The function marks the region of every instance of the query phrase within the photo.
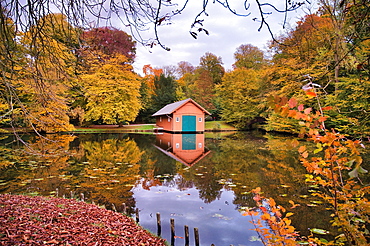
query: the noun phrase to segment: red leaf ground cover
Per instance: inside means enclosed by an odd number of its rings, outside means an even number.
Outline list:
[[[165,240],[158,238],[141,228],[130,218],[119,213],[104,209],[94,205],[71,199],[67,199],[46,197],[36,197],[17,195],[0,194],[0,245],[105,245],[154,245],[158,246],[165,245]]]

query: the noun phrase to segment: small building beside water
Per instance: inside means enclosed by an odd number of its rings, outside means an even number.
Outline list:
[[[159,131],[164,131],[176,133],[204,132],[205,128],[205,120],[206,116],[211,115],[210,113],[193,100],[190,98],[184,100],[172,103],[167,105],[152,115],[154,117],[156,117],[156,129]]]

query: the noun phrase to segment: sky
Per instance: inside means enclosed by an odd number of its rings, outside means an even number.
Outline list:
[[[202,8],[201,3],[204,1],[194,0],[188,2],[190,3],[182,14],[176,16],[171,20],[172,24],[160,26],[158,30],[160,41],[172,50],[167,51],[159,46],[150,48],[137,43],[136,59],[133,65],[136,72],[142,75],[142,70],[143,66],[149,64],[155,68],[171,65],[175,66],[181,61],[185,61],[189,62],[194,66],[198,66],[200,59],[206,52],[210,52],[221,58],[226,71],[232,69],[232,65],[235,61],[233,56],[237,48],[243,44],[251,44],[263,50],[267,50],[268,43],[272,38],[265,25],[261,31],[257,31],[261,23],[252,19],[260,17],[255,1],[249,0],[251,10],[242,12],[251,14],[247,17],[235,16],[218,3],[213,3],[213,1],[209,1],[208,16],[204,16],[204,28],[209,31],[209,36],[204,33],[198,34],[198,38],[194,39],[189,33],[190,27],[195,17]],[[284,14],[274,12],[266,18],[275,36],[281,34],[287,29],[283,29]],[[303,16],[308,12],[307,6],[297,11],[289,12],[287,20],[289,25],[293,25]],[[276,2],[280,5],[286,1],[276,0],[268,2]],[[265,8],[265,12],[272,12],[273,8]],[[144,36],[151,34],[150,30],[141,34]],[[239,0],[237,2],[245,2]]]

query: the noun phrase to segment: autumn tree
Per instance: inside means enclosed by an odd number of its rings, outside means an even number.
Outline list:
[[[179,63],[178,61],[177,67],[177,71],[180,76],[181,77],[188,73],[193,73],[195,71],[195,67],[189,62],[184,61],[180,61]]]
[[[264,101],[263,94],[263,84],[260,73],[252,69],[238,68],[224,75],[222,82],[216,87],[217,95],[221,108],[221,117],[228,122],[232,123],[239,128],[246,128],[249,124],[251,120],[257,117],[260,117],[265,107],[262,102]]]
[[[127,57],[117,54],[107,61],[103,62],[93,68],[91,72],[80,76],[78,83],[82,85],[85,98],[86,98],[85,121],[90,122],[94,122],[108,124],[122,124],[126,122],[134,121],[141,107],[139,90],[141,83],[139,76],[132,72],[132,66],[127,64]]]
[[[262,68],[265,63],[264,52],[257,47],[250,44],[244,44],[239,46],[234,54],[235,63],[233,65],[234,68],[245,68],[250,69],[248,68],[258,69]]]
[[[16,30],[16,27],[13,21],[9,16],[9,14],[4,8],[0,6],[0,19],[2,27],[0,30],[0,93],[0,113],[1,117],[0,124],[9,126],[13,124],[13,120],[12,115],[18,111],[19,111],[19,99],[16,94],[15,90],[17,81],[20,77],[25,58],[23,53],[21,51],[21,46],[15,41],[18,37]]]
[[[180,99],[191,98],[198,102],[201,105],[211,112],[214,117],[218,117],[219,109],[215,96],[215,85],[221,82],[222,77],[226,71],[222,65],[222,58],[215,55],[207,51],[200,59],[199,65],[195,68],[189,63],[185,62],[181,62],[178,64],[178,68],[182,76],[178,81],[179,87],[177,95]]]
[[[93,54],[96,52],[97,54],[102,53],[108,56],[116,54],[120,54],[126,56],[128,60],[126,61],[129,63],[133,63],[135,58],[136,52],[136,42],[132,38],[132,37],[125,32],[116,28],[110,27],[101,27],[97,28],[93,28],[83,32],[81,36],[82,46],[80,51],[82,54],[88,52]]]
[[[204,70],[208,72],[211,77],[214,84],[216,84],[220,83],[223,75],[224,75],[225,71],[224,67],[221,65],[223,65],[222,58],[215,55],[209,52],[206,52],[205,55],[200,58],[199,68]]]
[[[67,93],[70,82],[75,72],[76,59],[73,53],[77,43],[78,31],[73,29],[66,20],[66,17],[61,14],[51,14],[39,20],[39,22],[24,34],[20,42],[24,46],[23,51],[27,58],[27,64],[23,73],[23,77],[19,81],[19,88],[18,95],[22,96],[22,111],[24,122],[38,131],[45,131],[49,132],[70,130],[74,127],[69,123]],[[37,29],[39,36],[32,35]]]

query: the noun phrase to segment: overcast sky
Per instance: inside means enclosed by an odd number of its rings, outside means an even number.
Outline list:
[[[235,16],[218,3],[213,4],[213,1],[209,1],[208,12],[209,16],[204,16],[204,28],[210,32],[208,36],[204,33],[198,34],[198,38],[194,39],[189,33],[190,27],[195,17],[201,8],[200,4],[204,1],[192,0],[183,13],[174,17],[171,25],[160,26],[158,29],[160,39],[162,43],[172,50],[167,51],[158,46],[151,48],[145,47],[140,44],[137,45],[137,54],[134,66],[135,71],[142,74],[142,66],[149,64],[156,68],[167,65],[176,65],[181,61],[186,61],[195,66],[199,65],[199,60],[206,52],[210,52],[221,58],[224,64],[226,70],[231,69],[234,62],[233,55],[238,47],[243,44],[251,44],[258,47],[263,50],[266,49],[267,44],[271,37],[265,25],[259,33],[258,30],[260,23],[252,18],[260,18],[256,4],[254,0],[250,0],[250,11],[242,13],[252,13],[247,17]],[[284,14],[274,13],[268,16],[267,20],[274,34],[278,35],[284,31],[282,26],[284,18]],[[308,13],[307,8],[303,8],[298,11],[289,12],[287,21],[292,25],[296,24],[300,17],[304,16],[304,12]],[[286,1],[280,0],[270,2],[284,3]],[[273,8],[266,8],[265,11],[273,11]]]

